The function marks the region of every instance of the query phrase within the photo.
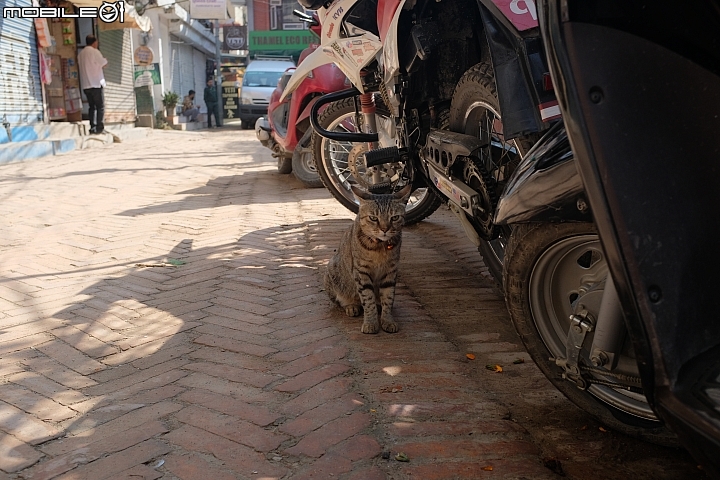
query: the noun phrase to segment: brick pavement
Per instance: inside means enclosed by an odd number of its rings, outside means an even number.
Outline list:
[[[550,459],[561,460],[566,476],[579,478],[697,478],[698,472],[685,453],[649,446],[599,428],[555,391],[526,356],[509,326],[504,306],[479,258],[447,211],[406,231],[395,315],[401,327],[398,334],[361,335],[358,320],[342,316],[321,290],[320,272],[352,217],[322,189],[306,190],[291,176],[278,176],[272,159],[249,132],[228,128],[211,132],[155,132],[148,140],[0,167],[0,411],[0,478],[51,479],[343,479],[347,480],[477,478],[551,479],[559,476],[544,465]],[[510,364],[502,375],[486,371],[484,363]],[[409,455],[408,463],[393,460],[398,451]],[[513,366],[511,360],[524,355],[528,363]]]

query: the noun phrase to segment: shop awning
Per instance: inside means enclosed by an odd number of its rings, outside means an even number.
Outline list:
[[[133,28],[147,32],[153,27],[150,18],[139,14],[134,6],[125,2],[124,22],[117,21],[110,23],[106,23],[98,19],[98,23],[100,31],[128,28]],[[100,8],[103,3],[108,3],[107,0],[71,0],[70,2],[79,7],[93,7]]]

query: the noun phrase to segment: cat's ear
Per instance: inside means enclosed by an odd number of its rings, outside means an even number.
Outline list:
[[[406,203],[409,199],[412,188],[411,184],[407,184],[404,188],[397,192],[393,194],[394,198],[401,201],[401,202]]]
[[[353,185],[352,184],[351,189],[356,198],[360,200],[365,200],[367,201],[372,200],[373,196],[370,193],[360,189]]]

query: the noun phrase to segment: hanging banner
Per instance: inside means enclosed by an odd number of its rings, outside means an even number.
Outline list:
[[[239,25],[226,25],[222,27],[223,31],[223,45],[222,49],[224,52],[228,52],[232,50],[247,50],[247,27]]]
[[[190,17],[194,19],[218,20],[227,18],[227,0],[190,0]]]
[[[150,65],[134,65],[134,87],[158,85],[161,84],[159,64],[157,62]]]

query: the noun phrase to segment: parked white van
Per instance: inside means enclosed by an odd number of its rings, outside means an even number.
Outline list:
[[[264,59],[252,60],[244,72],[241,90],[239,111],[243,126],[247,125],[249,129],[254,125],[257,119],[267,114],[270,98],[284,72],[289,68],[295,67],[294,62],[284,59]]]

